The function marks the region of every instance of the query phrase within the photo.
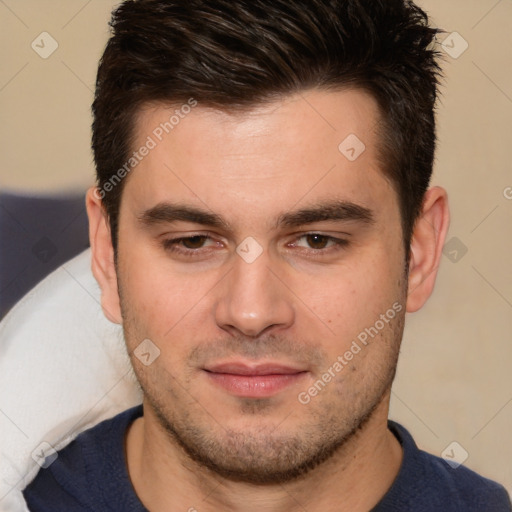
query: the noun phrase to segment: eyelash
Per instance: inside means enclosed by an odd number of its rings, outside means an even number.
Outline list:
[[[162,244],[164,249],[169,252],[193,257],[200,255],[200,250],[205,248],[201,247],[197,249],[191,249],[178,245],[185,241],[188,241],[195,238],[204,238],[206,242],[208,240],[213,240],[213,238],[208,235],[204,234],[193,235],[193,236],[170,239],[163,240]]]
[[[187,237],[182,237],[171,239],[162,240],[162,246],[166,251],[191,257],[200,256],[205,253],[201,252],[205,247],[200,247],[196,249],[192,249],[184,247],[181,244],[185,241],[189,241],[195,238],[200,238],[204,239],[204,242],[214,240],[212,237],[206,234],[199,234]],[[302,239],[312,236],[322,237],[328,243],[333,243],[330,247],[319,249],[301,247],[300,250],[304,251],[312,255],[317,256],[328,254],[334,251],[339,251],[349,246],[350,242],[346,239],[342,239],[319,233],[312,232],[310,233],[306,233],[296,238],[291,244],[286,244],[288,246],[296,244]]]

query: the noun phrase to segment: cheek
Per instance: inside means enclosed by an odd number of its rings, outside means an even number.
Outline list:
[[[155,251],[133,250],[125,252],[119,260],[119,279],[125,329],[128,331],[130,344],[136,343],[137,338],[149,338],[162,345],[169,344],[179,337],[181,346],[185,344],[192,334],[198,332],[198,326],[204,322],[205,308],[207,304],[207,291],[214,287],[216,276],[211,273],[185,274],[177,272],[166,259],[155,255]]]
[[[302,276],[294,288],[304,304],[303,317],[300,328],[312,334],[322,326],[322,332],[328,333],[325,342],[330,344],[333,350],[341,350],[362,331],[371,326],[396,303],[403,303],[403,265],[399,258],[390,258],[383,243],[381,250],[373,248],[360,253],[357,258],[347,259],[346,263],[313,278]]]
[[[120,245],[118,268],[118,276],[125,328],[129,331],[130,337],[129,342],[134,343],[136,338],[142,336],[151,339],[161,339],[163,333],[170,328],[174,320],[172,312],[177,310],[172,306],[181,290],[170,284],[159,267],[150,256],[140,249],[134,249],[122,250],[122,245]]]

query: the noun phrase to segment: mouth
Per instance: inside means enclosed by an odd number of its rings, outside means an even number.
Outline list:
[[[304,369],[277,363],[255,364],[248,364],[241,362],[228,362],[207,367],[203,369],[208,379],[215,385],[236,396],[251,398],[262,398],[272,396],[304,379],[309,372]]]

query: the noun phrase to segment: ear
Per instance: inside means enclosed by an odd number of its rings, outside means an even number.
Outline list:
[[[119,296],[116,270],[114,260],[114,253],[108,217],[103,205],[99,189],[95,187],[91,187],[88,191],[86,197],[86,205],[89,221],[89,234],[92,258],[91,265],[93,274],[101,289],[101,304],[104,314],[111,322],[121,324],[122,320]]]
[[[450,218],[447,194],[442,187],[433,187],[426,192],[420,215],[415,224],[411,240],[408,283],[408,294],[406,308],[407,312],[414,312],[420,309],[430,296],[433,290],[442,254],[444,243],[449,226]]]

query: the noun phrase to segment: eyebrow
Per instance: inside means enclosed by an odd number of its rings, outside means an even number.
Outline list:
[[[139,216],[139,220],[144,224],[148,226],[164,223],[170,223],[178,221],[184,221],[227,230],[229,227],[228,223],[220,216],[214,213],[195,207],[169,203],[160,203],[153,207],[145,211]]]
[[[285,227],[292,228],[323,221],[356,221],[368,225],[374,224],[375,220],[373,211],[366,207],[347,201],[331,201],[320,203],[295,211],[282,214],[278,217],[274,228]],[[230,230],[230,225],[222,216],[200,208],[184,205],[163,202],[143,212],[138,218],[146,226],[183,221],[226,230]]]
[[[374,214],[372,210],[366,207],[347,201],[332,201],[325,203],[321,203],[293,212],[285,213],[278,218],[276,226],[293,227],[298,227],[316,222],[329,221],[356,221],[363,224],[368,225],[374,224],[375,220]]]

